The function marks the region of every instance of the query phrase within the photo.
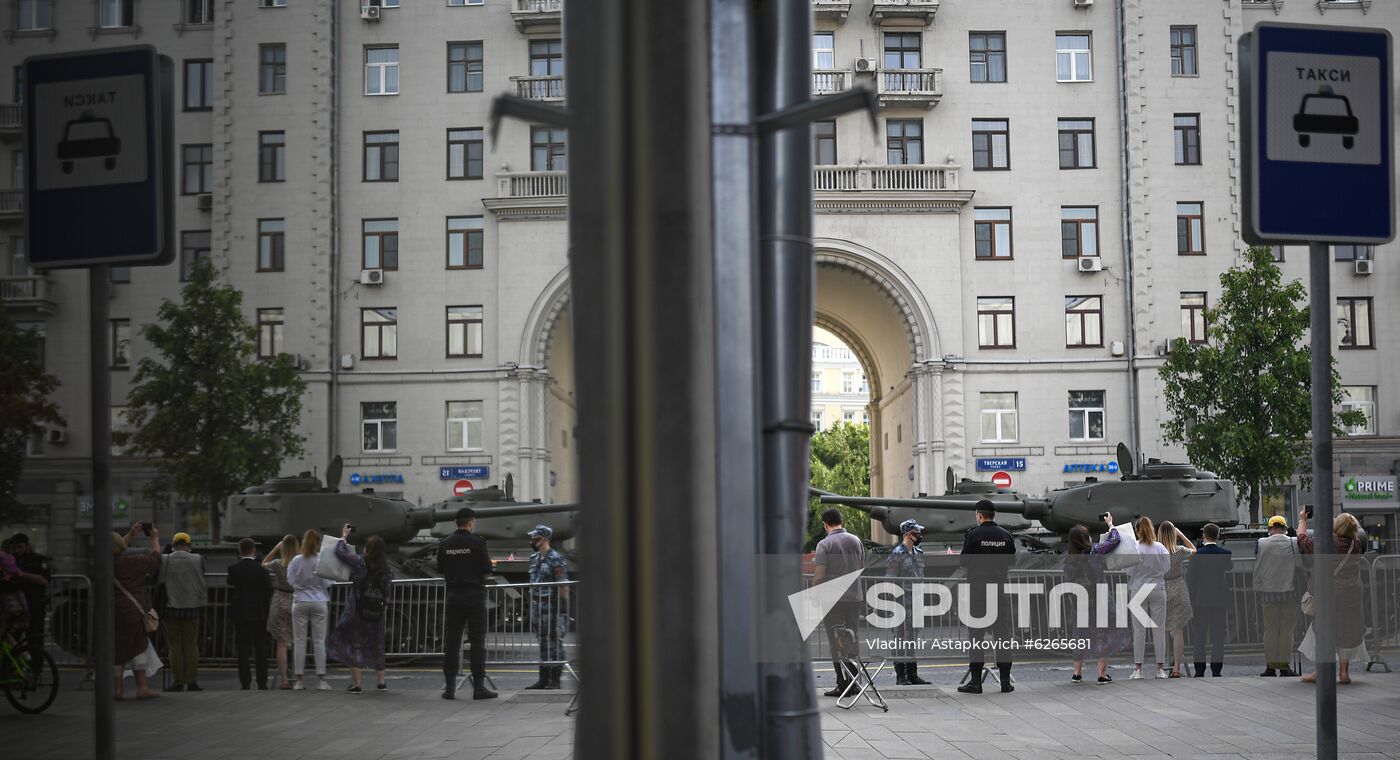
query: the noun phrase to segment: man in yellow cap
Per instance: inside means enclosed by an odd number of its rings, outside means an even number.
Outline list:
[[[197,680],[200,617],[207,601],[204,557],[191,552],[191,538],[186,532],[177,532],[172,539],[172,552],[162,556],[160,579],[166,590],[166,608],[161,614],[161,621],[166,629],[166,636],[173,674],[173,681],[168,691],[202,691]]]
[[[1268,519],[1268,535],[1258,540],[1253,585],[1261,604],[1264,629],[1266,668],[1260,675],[1264,677],[1297,677],[1296,673],[1289,668],[1300,588],[1295,585],[1295,570],[1299,557],[1295,538],[1288,536],[1288,524],[1283,516],[1275,515]]]

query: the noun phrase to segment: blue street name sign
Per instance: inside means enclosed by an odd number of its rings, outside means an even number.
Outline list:
[[[24,62],[26,233],[31,264],[38,269],[69,268],[106,264],[133,266],[169,264],[172,259],[173,184],[169,177],[172,166],[171,62],[150,46],[135,46],[88,53],[33,56]]]
[[[440,480],[458,480],[462,479],[475,480],[482,480],[489,479],[490,475],[490,466],[458,466],[454,467],[440,467]]]
[[[975,463],[976,471],[1026,471],[1026,458],[976,458]]]
[[[1374,244],[1392,241],[1395,235],[1395,206],[1391,36],[1386,29],[1261,22],[1240,40],[1242,111],[1244,239],[1257,245],[1294,242]]]

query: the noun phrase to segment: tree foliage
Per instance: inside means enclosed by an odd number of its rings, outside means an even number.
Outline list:
[[[0,356],[6,357],[0,363],[0,522],[6,522],[24,512],[16,497],[24,460],[27,439],[32,435],[43,433],[47,425],[64,426],[65,422],[57,407],[50,399],[60,382],[44,369],[41,354],[41,338],[31,330],[21,330],[0,310]]]
[[[812,438],[810,464],[812,485],[817,488],[846,496],[868,496],[870,492],[870,433],[867,425],[839,422],[829,429],[815,433]],[[839,505],[846,530],[864,539],[870,538],[870,521],[869,514],[853,508]],[[808,551],[824,536],[819,514],[827,508],[814,497],[809,500]]]
[[[1183,338],[1177,339],[1160,373],[1169,418],[1161,427],[1168,443],[1184,443],[1192,463],[1237,483],[1239,499],[1249,499],[1252,520],[1258,521],[1263,488],[1284,483],[1298,473],[1307,484],[1311,469],[1310,445],[1306,438],[1311,429],[1311,364],[1308,346],[1301,341],[1310,324],[1306,289],[1299,280],[1285,283],[1268,247],[1251,247],[1246,254],[1246,263],[1221,274],[1222,295],[1216,307],[1205,310],[1209,343],[1193,345]],[[1362,412],[1334,413],[1334,433],[1343,433],[1342,426],[1364,424]],[[1340,378],[1333,361],[1331,396],[1334,408],[1342,402]]]
[[[128,400],[127,424],[135,432],[114,432],[114,442],[127,447],[127,453],[152,459],[158,475],[146,484],[144,495],[153,502],[165,503],[171,494],[210,511],[212,537],[218,539],[217,507],[226,496],[276,475],[284,459],[303,455],[304,439],[296,433],[305,385],[288,354],[269,361],[257,358],[257,329],[246,321],[241,312],[242,293],[221,280],[211,265],[202,261],[193,271],[178,303],[165,300],[158,311],[158,323],[145,325],[140,332],[157,356],[139,361]]]

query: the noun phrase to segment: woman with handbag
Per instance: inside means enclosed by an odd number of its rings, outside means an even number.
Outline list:
[[[114,581],[117,591],[114,607],[113,635],[116,667],[115,698],[121,701],[124,697],[123,673],[129,662],[137,687],[137,699],[159,698],[159,693],[147,688],[147,665],[136,661],[145,655],[150,645],[149,635],[159,626],[159,619],[147,594],[147,578],[160,562],[159,532],[151,525],[149,529],[150,545],[149,551],[138,554],[125,554],[128,547],[144,529],[142,523],[132,524],[126,536],[113,532],[111,536],[111,550],[114,557]]]
[[[299,550],[299,541],[294,535],[289,534],[263,559],[262,566],[273,574],[273,595],[270,605],[266,629],[275,642],[277,662],[281,679],[280,689],[289,691],[292,687],[288,669],[288,650],[293,644],[292,608],[293,600],[293,589],[288,579],[288,568]]]
[[[305,658],[309,628],[314,657],[316,674],[319,678],[318,690],[332,690],[326,679],[326,633],[329,599],[328,589],[334,582],[316,575],[321,538],[316,530],[307,530],[301,542],[301,553],[292,559],[288,569],[288,578],[293,590],[292,618],[294,670],[297,678],[293,690],[304,690]]]
[[[1368,656],[1364,641],[1363,592],[1361,577],[1364,562],[1360,556],[1364,551],[1364,544],[1359,540],[1360,524],[1352,514],[1343,512],[1333,522],[1335,565],[1330,575],[1333,585],[1336,610],[1336,655],[1338,666],[1338,681],[1343,684],[1351,683],[1349,665],[1352,660],[1366,661]],[[1308,630],[1298,650],[1306,658],[1316,663],[1316,649],[1312,618],[1314,614],[1312,596],[1310,590],[1303,598],[1300,606],[1310,619]],[[1307,534],[1307,520],[1310,515],[1306,512],[1299,517],[1297,546],[1301,554],[1315,553],[1315,538]],[[1311,684],[1316,681],[1316,670],[1300,679]],[[1330,574],[1323,571],[1314,575],[1313,584]]]
[[[1097,588],[1107,583],[1105,576],[1105,557],[1119,548],[1122,539],[1117,529],[1112,526],[1112,518],[1109,514],[1104,521],[1109,530],[1101,542],[1094,544],[1086,527],[1077,525],[1068,533],[1068,547],[1063,569],[1065,582],[1083,587],[1088,608],[1088,628],[1080,628],[1077,624],[1077,613],[1068,619],[1075,621],[1070,638],[1076,642],[1088,640],[1088,647],[1076,647],[1071,651],[1074,667],[1071,684],[1083,683],[1083,666],[1086,655],[1091,656],[1097,661],[1098,671],[1097,683],[1101,685],[1111,683],[1112,679],[1108,672],[1109,658],[1127,647],[1130,642],[1129,630],[1116,624],[1115,605],[1108,605],[1103,625],[1098,625],[1099,616]]]
[[[374,669],[377,680],[377,692],[387,692],[385,677],[385,615],[391,580],[385,542],[376,534],[367,539],[363,557],[356,555],[346,540],[338,542],[335,551],[336,558],[350,567],[352,574],[352,589],[343,612],[330,638],[329,649],[331,657],[349,668],[352,681],[347,693],[362,694],[361,675],[363,669]],[[346,525],[342,532],[342,540],[349,537],[352,526]]]

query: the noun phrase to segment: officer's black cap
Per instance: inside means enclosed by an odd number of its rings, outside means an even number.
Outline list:
[[[976,512],[986,517],[991,518],[995,516],[995,509],[994,505],[991,501],[984,499],[977,501],[976,508]]]
[[[455,513],[455,522],[460,525],[472,520],[476,518],[476,513],[471,508],[463,507]]]
[[[29,537],[25,534],[21,533],[17,533],[9,539],[7,543],[13,546],[22,544],[27,545],[30,543]]]

